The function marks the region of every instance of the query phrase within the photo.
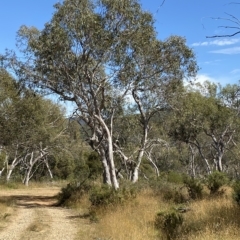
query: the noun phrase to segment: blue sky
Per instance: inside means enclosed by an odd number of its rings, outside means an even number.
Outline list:
[[[166,0],[161,7],[162,0],[140,0],[143,9],[152,12],[156,21],[155,26],[158,33],[158,38],[163,40],[172,35],[179,35],[186,38],[188,46],[192,48],[195,52],[200,70],[197,77],[201,81],[208,80],[220,83],[224,85],[227,83],[237,83],[240,78],[240,34],[230,38],[218,38],[210,39],[205,37],[217,34],[226,34],[230,32],[223,28],[219,28],[220,25],[233,25],[235,24],[225,21],[213,19],[218,17],[229,18],[231,17],[225,13],[231,14],[237,17],[240,9],[240,5],[232,4],[228,4],[232,1],[222,0]],[[0,0],[0,53],[3,53],[6,48],[11,49],[15,49],[15,42],[16,33],[21,25],[34,26],[42,30],[44,23],[50,20],[54,10],[53,5],[59,0]]]

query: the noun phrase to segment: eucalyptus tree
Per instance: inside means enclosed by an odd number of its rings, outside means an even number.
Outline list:
[[[68,0],[55,5],[56,10],[52,18],[45,26],[43,30],[37,30],[36,28],[23,26],[18,33],[19,44],[27,61],[19,60],[8,55],[9,67],[13,66],[18,77],[36,88],[56,93],[62,100],[75,102],[76,107],[75,116],[79,118],[79,122],[84,130],[88,144],[100,155],[104,173],[104,182],[117,189],[119,188],[114,157],[114,151],[123,157],[126,162],[129,158],[120,147],[117,141],[118,137],[115,133],[115,120],[124,115],[127,105],[131,104],[135,105],[141,129],[141,139],[137,150],[135,170],[133,181],[137,179],[139,166],[148,142],[149,123],[153,115],[166,104],[166,97],[170,89],[185,78],[194,76],[197,69],[193,52],[187,47],[183,38],[174,36],[164,41],[157,40],[153,18],[151,14],[142,10],[138,0],[124,0],[120,1],[106,0],[95,1],[91,0]]]
[[[34,175],[38,168],[42,165],[46,167],[49,174],[52,179],[53,177],[52,170],[48,161],[50,156],[55,156],[55,157],[65,151],[65,138],[68,138],[65,134],[66,130],[64,113],[63,109],[59,106],[53,103],[49,100],[44,99],[38,96],[34,96],[33,98],[27,99],[28,104],[25,108],[25,111],[31,112],[34,121],[30,123],[27,130],[29,131],[31,135],[25,135],[29,140],[24,142],[24,154],[22,159],[20,163],[20,167],[24,172],[23,184],[28,185],[29,181]],[[29,100],[35,105],[32,113],[29,108]],[[24,119],[29,117],[24,114]]]
[[[6,168],[8,171],[8,166],[9,152],[7,148],[12,139],[16,136],[16,132],[14,132],[15,128],[14,122],[18,121],[17,120],[15,115],[14,117],[15,111],[15,110],[13,106],[18,102],[19,98],[20,85],[16,83],[10,75],[5,69],[1,68],[0,71],[0,131],[1,135],[0,140],[0,150],[3,167],[2,166],[1,174]]]
[[[49,166],[47,157],[62,151],[63,147],[60,142],[64,132],[64,115],[57,105],[53,104],[51,101],[42,99],[40,96],[33,96],[23,97],[14,105],[15,113],[10,115],[11,126],[13,127],[7,131],[12,133],[12,137],[7,142],[6,149],[9,154],[7,180],[9,180],[12,172],[16,166],[19,166],[24,175],[23,181],[26,186],[37,169],[42,164],[46,166],[51,175],[51,170]],[[15,117],[16,121],[11,120]]]
[[[223,162],[224,156],[236,146],[236,142],[238,138],[239,126],[239,110],[237,104],[238,101],[237,92],[232,90],[239,88],[227,86],[225,89],[220,87],[217,92],[217,88],[218,87],[205,82],[205,87],[202,86],[194,91],[187,91],[181,102],[180,101],[175,112],[175,119],[173,122],[171,133],[175,138],[188,144],[192,152],[196,152],[193,148],[197,149],[199,154],[203,161],[204,161],[207,173],[211,173],[213,170],[224,171]],[[229,164],[225,159],[225,167]]]
[[[64,131],[64,123],[65,119],[63,110],[57,105],[48,100],[44,99],[30,90],[25,88],[20,88],[20,84],[16,82],[12,76],[8,74],[5,70],[1,69],[0,76],[0,111],[1,155],[5,160],[5,166],[7,169],[7,180],[8,182],[14,169],[19,166],[21,170],[25,172],[24,183],[28,186],[29,179],[32,177],[36,164],[45,164],[50,171],[46,157],[53,153],[57,147],[59,152],[62,148],[58,143]]]

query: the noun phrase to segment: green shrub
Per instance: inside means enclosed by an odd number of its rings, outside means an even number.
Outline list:
[[[155,219],[155,227],[159,230],[163,231],[166,235],[167,239],[175,239],[177,236],[179,232],[184,220],[182,214],[174,210],[170,210],[172,211],[162,212],[158,213]]]
[[[136,192],[134,188],[129,187],[125,187],[121,188],[117,191],[116,191],[112,188],[108,187],[110,186],[102,185],[104,186],[93,188],[90,194],[90,198],[89,199],[93,208],[104,208],[109,206],[113,206],[125,203],[128,200],[132,199],[136,197]]]
[[[182,184],[183,182],[183,175],[173,171],[170,171],[167,175],[167,181],[173,183],[178,184]]]
[[[206,180],[206,184],[209,190],[210,190],[210,194],[214,194],[219,193],[220,188],[229,182],[229,180],[225,173],[216,171],[209,175]]]
[[[191,178],[189,177],[185,177],[184,179],[184,183],[188,191],[189,197],[192,199],[201,199],[203,194],[203,187],[201,183],[198,179]]]
[[[240,204],[240,181],[239,181],[235,183],[234,182],[233,189],[233,197],[235,201],[236,201],[239,206]]]
[[[86,181],[81,183],[77,182],[72,182],[68,184],[67,185],[67,186],[62,188],[60,193],[58,195],[58,205],[67,205],[68,201],[70,201],[70,200],[74,202],[78,201],[84,194],[89,192],[92,186],[89,182]]]
[[[163,194],[163,199],[167,201],[172,201],[177,204],[186,202],[188,200],[186,196],[180,189],[175,189],[170,188],[166,189],[162,194]]]

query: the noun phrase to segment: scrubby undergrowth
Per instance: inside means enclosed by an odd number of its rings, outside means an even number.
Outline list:
[[[100,239],[129,239],[133,240],[150,239],[169,239],[190,240],[194,239],[198,240],[207,239],[238,239],[238,233],[240,230],[240,208],[238,204],[238,185],[234,185],[234,190],[229,186],[223,184],[217,188],[217,192],[222,194],[213,194],[213,192],[204,181],[184,179],[176,181],[171,181],[165,178],[146,183],[142,182],[134,185],[127,185],[116,192],[106,186],[102,186],[95,183],[90,185],[86,183],[81,186],[73,183],[67,186],[62,192],[60,196],[69,196],[65,200],[64,204],[81,209],[85,208],[84,213],[80,216],[88,219],[91,226],[91,233],[81,233],[81,239],[97,238]],[[192,195],[193,191],[197,191],[198,196]],[[216,181],[211,178],[210,181]]]

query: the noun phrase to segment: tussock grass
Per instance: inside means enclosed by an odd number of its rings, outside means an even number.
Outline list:
[[[154,224],[157,213],[171,211],[178,208],[179,206],[183,206],[189,209],[186,213],[182,213],[183,219],[183,223],[181,226],[175,239],[182,240],[231,240],[239,239],[240,225],[240,207],[236,204],[232,198],[232,192],[231,188],[226,188],[223,195],[215,196],[204,196],[204,199],[192,200],[186,203],[178,204],[164,199],[164,194],[155,194],[155,192],[150,189],[143,190],[138,194],[136,198],[126,204],[107,209],[105,208],[99,216],[98,222],[92,222],[88,221],[84,229],[82,225],[79,235],[83,239],[103,239],[126,240],[167,239],[162,229],[156,229]]]
[[[199,201],[194,202],[190,204],[191,211],[190,211],[184,216],[185,220],[182,231],[182,239],[194,239],[198,240],[207,239],[225,239],[223,240],[232,239],[239,239],[240,223],[240,208],[235,204],[231,198],[222,198],[212,198],[206,199]]]
[[[8,222],[10,218],[13,214],[14,210],[13,207],[10,202],[0,201],[0,231],[5,227]]]
[[[101,239],[112,239],[117,240],[136,239],[140,240],[147,239],[155,239],[158,233],[154,227],[154,220],[155,214],[160,207],[158,198],[154,197],[151,190],[146,190],[148,191],[144,191],[139,195],[133,201],[128,203],[123,206],[117,206],[114,210],[112,209],[106,212],[101,218],[99,222],[95,226],[96,232],[98,232],[97,237]]]

